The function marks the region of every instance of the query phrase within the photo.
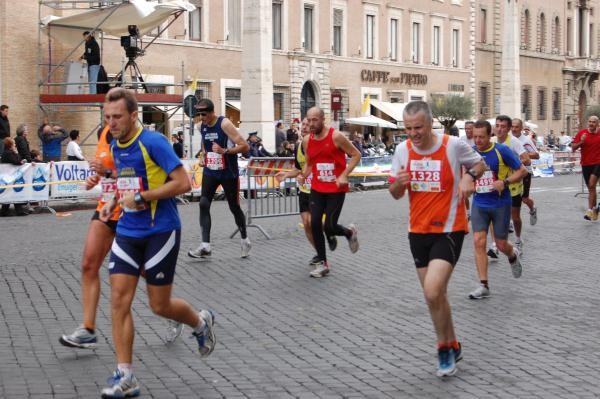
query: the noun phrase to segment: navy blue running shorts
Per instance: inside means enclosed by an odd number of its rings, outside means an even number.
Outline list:
[[[144,270],[147,284],[160,286],[172,284],[174,277],[180,244],[180,229],[167,232],[153,235],[148,237],[140,238],[135,238],[117,235],[113,243],[109,263],[109,274],[127,274],[139,277]]]

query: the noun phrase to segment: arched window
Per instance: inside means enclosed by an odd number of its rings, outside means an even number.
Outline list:
[[[546,35],[547,29],[546,18],[544,13],[543,12],[539,15],[538,38],[538,46],[539,48],[538,51],[546,52],[547,42]]]
[[[531,21],[529,9],[525,9],[522,16],[521,27],[521,48],[525,49],[529,49],[531,41],[530,42],[531,32]]]
[[[561,42],[560,21],[558,16],[557,15],[554,19],[553,23],[552,36],[552,51],[557,54],[560,53],[561,48],[560,44]]]

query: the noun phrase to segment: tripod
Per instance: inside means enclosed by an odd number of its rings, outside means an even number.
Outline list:
[[[146,85],[141,72],[138,66],[135,61],[135,58],[129,57],[127,63],[124,67],[121,72],[116,75],[114,80],[116,81],[115,87],[125,86],[126,83],[123,75],[127,72],[129,72],[130,79],[130,83],[129,87],[135,90],[139,89],[138,88],[138,83],[142,87],[145,93],[149,93],[147,85]]]

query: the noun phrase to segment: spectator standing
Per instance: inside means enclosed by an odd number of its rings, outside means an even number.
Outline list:
[[[172,146],[175,152],[179,159],[183,159],[184,157],[184,151],[183,144],[179,137],[176,133],[175,133],[171,135],[172,142],[173,142]]]
[[[256,157],[270,157],[273,155],[267,151],[262,144],[262,141],[260,137],[258,137],[258,132],[250,132],[247,141],[249,145],[249,151],[243,155],[247,158]]]
[[[572,138],[568,135],[566,135],[564,131],[561,131],[559,139],[559,147],[560,151],[567,151],[569,148],[570,143],[571,145]]]
[[[283,124],[282,122],[278,122],[276,126],[276,133],[275,131],[276,137],[276,148],[276,152],[279,152],[283,142],[286,140],[286,134],[283,129]]]
[[[32,160],[30,148],[28,140],[28,127],[26,124],[22,124],[17,127],[16,132],[16,136],[15,140],[16,146],[18,153],[22,159],[26,160],[26,162],[31,162]]]
[[[24,160],[20,157],[16,147],[15,142],[12,138],[8,137],[3,139],[4,149],[2,156],[1,162],[4,163],[19,166],[23,164]],[[29,214],[25,209],[23,203],[14,203],[14,206],[17,216],[24,216]],[[0,216],[8,216],[9,212],[10,204],[6,203],[2,205],[0,211]]]
[[[8,113],[9,107],[6,105],[1,105],[0,108],[0,154],[2,154],[4,149],[4,139],[10,136],[10,123],[8,117]]]
[[[89,90],[89,94],[97,94],[97,89],[96,85],[100,68],[100,51],[99,46],[93,35],[88,31],[84,31],[83,35],[85,39],[85,49],[84,53],[79,59],[85,59],[88,66],[88,74]]]
[[[69,134],[71,139],[67,146],[66,151],[68,161],[84,161],[85,159],[83,155],[80,147],[78,143],[80,134],[78,130],[72,130]]]
[[[547,138],[547,143],[549,146],[553,146],[556,145],[556,138],[554,134],[553,130],[551,130]]]
[[[51,125],[45,120],[38,130],[38,136],[42,145],[42,149],[44,162],[57,161],[61,161],[61,153],[62,151],[61,144],[69,135],[65,129],[58,125]]]
[[[44,162],[43,159],[42,154],[39,150],[35,149],[32,149],[31,152],[31,162],[39,163],[43,163]]]
[[[291,143],[296,144],[299,139],[299,133],[297,123],[298,123],[298,119],[294,119],[291,124],[289,129],[287,130],[286,135],[286,140]]]
[[[369,155],[368,154],[364,147],[364,139],[361,133],[357,132],[354,132],[354,136],[352,140],[352,144],[357,148],[361,155],[361,157],[366,157]]]
[[[280,150],[277,154],[277,156],[282,157],[294,157],[294,149],[293,144],[286,140],[282,143],[282,146]]]

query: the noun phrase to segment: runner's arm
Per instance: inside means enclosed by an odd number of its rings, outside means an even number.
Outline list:
[[[235,144],[234,147],[224,149],[219,146],[220,150],[216,151],[222,154],[229,154],[246,153],[249,149],[249,145],[239,132],[238,130],[228,118],[224,118],[222,122],[221,127],[231,141]],[[214,143],[213,146],[214,149]]]
[[[341,176],[344,176],[346,180],[352,171],[357,165],[360,161],[361,157],[361,153],[348,139],[344,134],[336,130],[334,133],[333,139],[336,146],[345,152],[345,153],[352,158],[347,163],[346,169],[343,171]]]
[[[173,197],[187,192],[191,190],[191,185],[190,180],[183,166],[184,165],[179,165],[169,173],[169,179],[162,185],[154,189],[141,192],[140,194],[145,202]],[[123,195],[121,199],[121,205],[127,208],[137,209],[138,207],[134,199],[134,193],[130,192]]]

